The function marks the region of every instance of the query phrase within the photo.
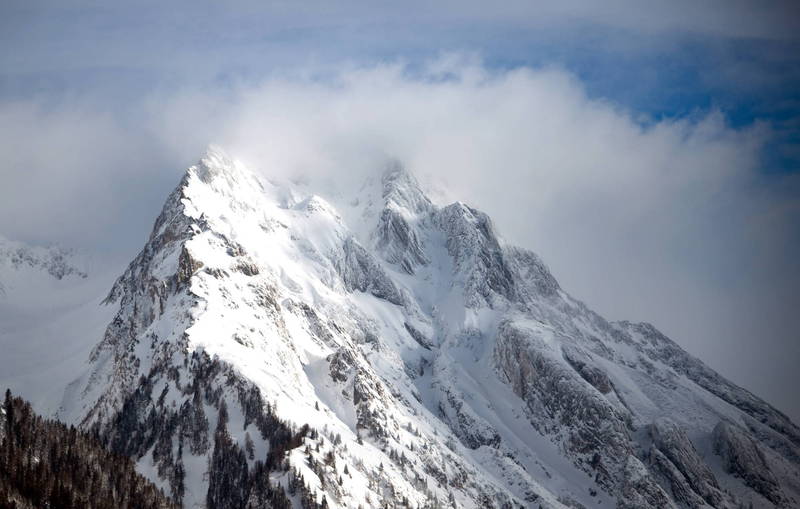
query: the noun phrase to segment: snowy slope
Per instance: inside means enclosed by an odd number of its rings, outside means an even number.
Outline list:
[[[201,507],[221,493],[228,477],[217,471],[235,463],[246,476],[269,451],[287,460],[269,471],[270,483],[284,487],[294,505],[309,500],[332,507],[435,506],[440,503],[464,507],[683,507],[790,506],[799,501],[800,430],[777,410],[712,371],[647,324],[609,323],[564,292],[536,254],[504,243],[486,215],[462,203],[435,205],[397,162],[356,190],[268,181],[215,148],[187,173],[165,204],[146,246],[112,288],[105,305],[114,315],[91,356],[91,367],[65,390],[61,416],[97,430],[119,451],[136,457],[142,470],[188,507]],[[254,454],[227,462],[228,441]]]
[[[15,394],[23,394],[32,401],[37,411],[50,415],[56,410],[63,396],[63,387],[88,366],[88,354],[113,316],[113,311],[99,305],[102,289],[111,282],[96,273],[87,274],[86,260],[75,252],[58,247],[31,246],[0,237],[0,389],[10,388]]]

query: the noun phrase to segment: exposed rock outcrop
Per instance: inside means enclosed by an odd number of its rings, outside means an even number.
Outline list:
[[[648,429],[653,442],[650,451],[650,462],[667,481],[677,502],[693,508],[699,508],[708,505],[716,508],[727,507],[718,482],[711,470],[699,455],[684,431],[674,422],[666,418],[659,418]]]
[[[775,504],[781,504],[784,500],[784,495],[759,445],[742,430],[728,422],[721,422],[714,428],[713,435],[714,452],[722,458],[723,466],[727,472],[741,478],[745,484]]]

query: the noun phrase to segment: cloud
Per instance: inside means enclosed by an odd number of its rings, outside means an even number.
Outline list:
[[[126,256],[130,253],[131,242],[143,241],[142,226],[152,220],[153,210],[159,206],[157,196],[166,196],[165,191],[158,188],[172,184],[175,173],[165,181],[160,175],[164,160],[157,157],[158,144],[153,143],[144,132],[131,131],[117,118],[93,104],[82,103],[53,105],[42,102],[0,102],[0,173],[3,182],[0,191],[0,232],[9,237],[39,244],[55,242],[89,249],[104,255],[123,252]],[[131,230],[135,231],[133,239],[124,239],[131,236]]]
[[[154,73],[166,79],[189,75],[209,80],[219,72],[263,73],[264,68],[302,64],[322,66],[327,62],[350,57],[383,57],[401,55],[429,55],[438,50],[495,49],[502,58],[517,60],[530,52],[557,51],[558,47],[574,45],[576,40],[587,42],[593,50],[610,43],[615,52],[632,53],[658,45],[674,48],[675,38],[690,37],[713,40],[799,41],[800,9],[792,0],[765,2],[731,0],[652,2],[613,0],[601,3],[585,0],[538,1],[509,0],[487,8],[484,1],[405,2],[401,4],[355,0],[331,3],[315,1],[301,3],[242,1],[223,4],[207,1],[176,1],[167,6],[153,1],[105,3],[93,1],[61,2],[35,0],[30,2],[4,3],[0,8],[0,55],[4,75],[29,77],[57,70],[65,81],[83,82],[86,73],[110,69]]]
[[[135,117],[109,116],[91,102],[65,107],[14,103],[0,107],[0,163],[4,181],[0,230],[9,236],[48,237],[115,246],[129,258],[140,247],[161,202],[178,178],[180,168],[192,163],[209,141],[219,143],[269,176],[284,177],[301,172],[336,182],[354,181],[379,167],[387,157],[397,157],[425,180],[445,190],[443,199],[462,199],[488,211],[508,240],[539,252],[568,291],[612,319],[650,320],[726,375],[799,417],[800,408],[784,388],[797,385],[798,321],[790,303],[797,302],[800,210],[796,177],[767,178],[759,171],[763,148],[773,136],[767,124],[733,129],[722,112],[712,110],[669,121],[646,118],[606,101],[589,98],[581,81],[560,68],[489,69],[474,58],[450,55],[418,66],[399,63],[343,67],[336,72],[307,69],[252,82],[170,90],[129,106]]]

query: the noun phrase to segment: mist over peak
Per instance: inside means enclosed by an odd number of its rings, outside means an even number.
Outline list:
[[[251,2],[73,3],[38,1],[0,4],[0,377],[38,411],[88,428],[108,449],[135,459],[138,469],[184,506],[372,507],[390,498],[411,507],[534,506],[702,507],[793,506],[800,497],[795,485],[800,404],[791,389],[799,384],[800,212],[800,16],[793,2],[675,2],[658,6],[623,0],[598,6],[586,1],[383,5],[355,0],[332,5]]]

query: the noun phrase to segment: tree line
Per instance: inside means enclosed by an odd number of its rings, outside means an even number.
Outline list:
[[[7,391],[0,412],[0,509],[50,508],[59,509],[174,508],[173,504],[156,486],[135,471],[134,464],[128,457],[112,453],[103,447],[98,437],[57,421],[43,418],[35,413],[29,403]]]

